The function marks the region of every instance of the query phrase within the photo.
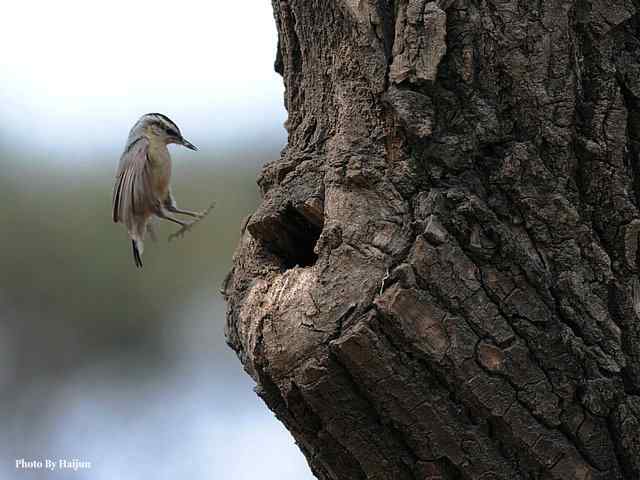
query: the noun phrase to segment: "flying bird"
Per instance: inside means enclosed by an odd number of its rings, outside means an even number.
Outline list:
[[[153,234],[151,223],[154,216],[179,224],[181,228],[168,239],[182,235],[196,222],[207,214],[213,206],[202,212],[196,212],[178,208],[171,192],[170,182],[172,163],[167,144],[178,144],[192,150],[198,149],[183,137],[177,125],[165,115],[157,113],[150,113],[142,116],[131,129],[118,168],[113,192],[112,215],[113,221],[123,223],[126,227],[131,240],[135,265],[139,268],[143,267],[142,258],[145,234],[148,230]],[[172,214],[185,215],[196,219],[188,222],[176,217]]]

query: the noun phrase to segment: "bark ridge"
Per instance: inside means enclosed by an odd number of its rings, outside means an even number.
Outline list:
[[[475,479],[640,479],[640,155],[640,0],[438,0],[272,0],[279,37],[276,70],[283,75],[289,139],[280,159],[266,166],[258,179],[264,201],[246,222],[224,291],[228,304],[226,338],[257,385],[257,392],[290,430],[318,479]]]

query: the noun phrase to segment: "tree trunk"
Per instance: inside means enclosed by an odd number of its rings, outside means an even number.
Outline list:
[[[276,66],[286,85],[288,144],[279,160],[266,166],[258,181],[265,199],[247,221],[224,292],[228,301],[227,339],[256,383],[258,393],[292,433],[318,479],[506,479],[640,479],[640,149],[640,23],[636,14],[640,0],[334,0],[273,0],[279,43]]]

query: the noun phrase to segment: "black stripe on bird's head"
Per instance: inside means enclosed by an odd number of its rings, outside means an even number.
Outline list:
[[[150,124],[156,125],[164,131],[170,136],[178,138],[182,138],[182,136],[179,128],[170,118],[163,114],[159,113],[150,113],[143,116],[143,118],[148,119]]]
[[[166,137],[165,140],[167,144],[172,143],[181,145],[192,150],[198,150],[198,148],[183,137],[181,132],[177,125],[168,117],[160,113],[150,113],[142,116],[137,125],[140,125],[140,131],[144,132],[149,128],[158,135],[163,133]]]

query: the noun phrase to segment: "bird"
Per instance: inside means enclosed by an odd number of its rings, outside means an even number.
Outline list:
[[[173,222],[181,226],[180,230],[170,237],[183,234],[193,224],[206,215],[213,205],[209,209],[202,212],[179,209],[171,191],[170,181],[172,165],[171,157],[167,147],[170,144],[177,144],[197,152],[197,147],[185,139],[177,125],[165,115],[158,113],[149,113],[141,116],[131,129],[117,170],[112,199],[112,218],[115,223],[123,223],[126,227],[132,246],[134,262],[137,268],[141,268],[145,234],[148,230],[153,234],[151,221],[156,217]],[[176,217],[172,214],[185,215],[196,219],[188,222]]]

